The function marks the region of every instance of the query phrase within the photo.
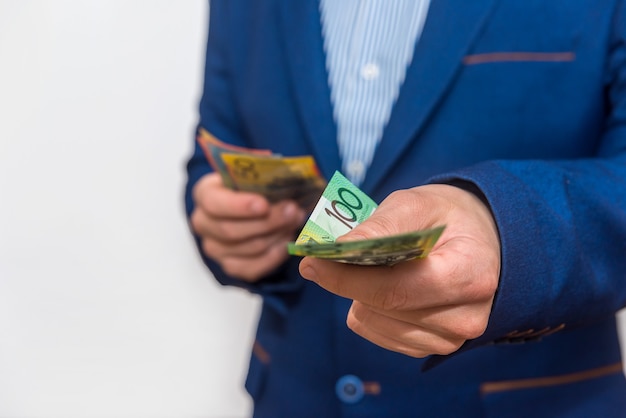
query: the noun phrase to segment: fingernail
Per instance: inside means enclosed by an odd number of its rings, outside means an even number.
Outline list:
[[[250,203],[249,207],[251,211],[255,214],[260,214],[264,212],[265,206],[263,202],[259,200],[255,199]]]
[[[300,272],[303,278],[316,282],[317,280],[317,274],[315,270],[310,266],[306,265],[308,266],[301,267]]]
[[[283,212],[283,216],[287,219],[293,219],[295,216],[297,209],[296,205],[292,204],[288,204],[284,207]]]

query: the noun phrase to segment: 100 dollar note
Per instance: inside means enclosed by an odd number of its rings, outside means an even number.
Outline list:
[[[426,257],[444,230],[445,226],[373,239],[342,242],[336,242],[337,238],[348,232],[369,217],[376,210],[376,203],[337,171],[330,181],[296,241],[288,244],[288,251],[291,255],[323,258],[346,263],[366,265],[391,265],[411,259]]]

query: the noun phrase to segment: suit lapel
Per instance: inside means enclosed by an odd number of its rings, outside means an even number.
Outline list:
[[[408,146],[424,126],[437,104],[442,99],[460,67],[462,60],[487,18],[495,0],[478,0],[466,1],[444,0],[431,0],[430,7],[422,34],[414,52],[413,60],[407,71],[406,77],[371,166],[362,185],[363,190],[370,191],[384,178],[397,159],[403,154]]]
[[[323,42],[318,0],[285,0],[279,2],[282,14],[281,19],[286,51],[288,57],[290,80],[297,104],[300,117],[308,137],[312,150],[320,169],[326,178],[330,179],[335,170],[340,169],[340,160],[337,142],[337,131],[333,116]]]
[[[435,107],[442,98],[460,67],[463,58],[485,22],[496,0],[473,0],[468,2],[452,0],[431,0],[428,16],[398,98],[370,168],[361,188],[366,191],[372,190],[388,172],[424,126]],[[291,83],[299,113],[315,157],[323,174],[328,180],[341,164],[337,142],[337,131],[333,116],[323,44],[318,0],[286,0],[280,2],[281,19]]]

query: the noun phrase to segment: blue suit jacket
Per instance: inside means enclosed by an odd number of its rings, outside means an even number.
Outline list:
[[[394,190],[432,182],[474,184],[486,197],[498,225],[502,247],[501,280],[486,333],[451,356],[420,360],[387,351],[359,338],[344,326],[349,301],[330,294],[299,277],[296,257],[259,283],[250,286],[229,278],[212,260],[204,259],[220,283],[244,287],[262,296],[264,301],[246,385],[255,402],[255,416],[276,418],[391,417],[626,417],[626,391],[614,314],[626,304],[626,2],[621,0],[432,0],[426,23],[403,86],[362,189],[378,203]],[[317,0],[216,0],[212,1],[204,92],[200,107],[200,124],[223,141],[248,147],[267,148],[284,155],[313,154],[327,179],[340,167]],[[187,211],[194,209],[189,192],[197,179],[211,170],[199,147],[188,163]]]

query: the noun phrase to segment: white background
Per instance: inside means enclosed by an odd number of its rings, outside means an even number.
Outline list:
[[[216,285],[199,261],[187,230],[182,203],[185,158],[191,150],[203,63],[208,7],[207,0],[0,0],[0,418],[172,417],[246,417],[250,404],[242,388],[259,301],[245,293]]]
[[[158,418],[235,418],[247,416],[251,406],[242,389],[259,301],[246,293],[214,284],[198,258],[186,228],[182,203],[184,161],[191,148],[200,87],[208,8],[206,0],[0,0],[0,418]]]

